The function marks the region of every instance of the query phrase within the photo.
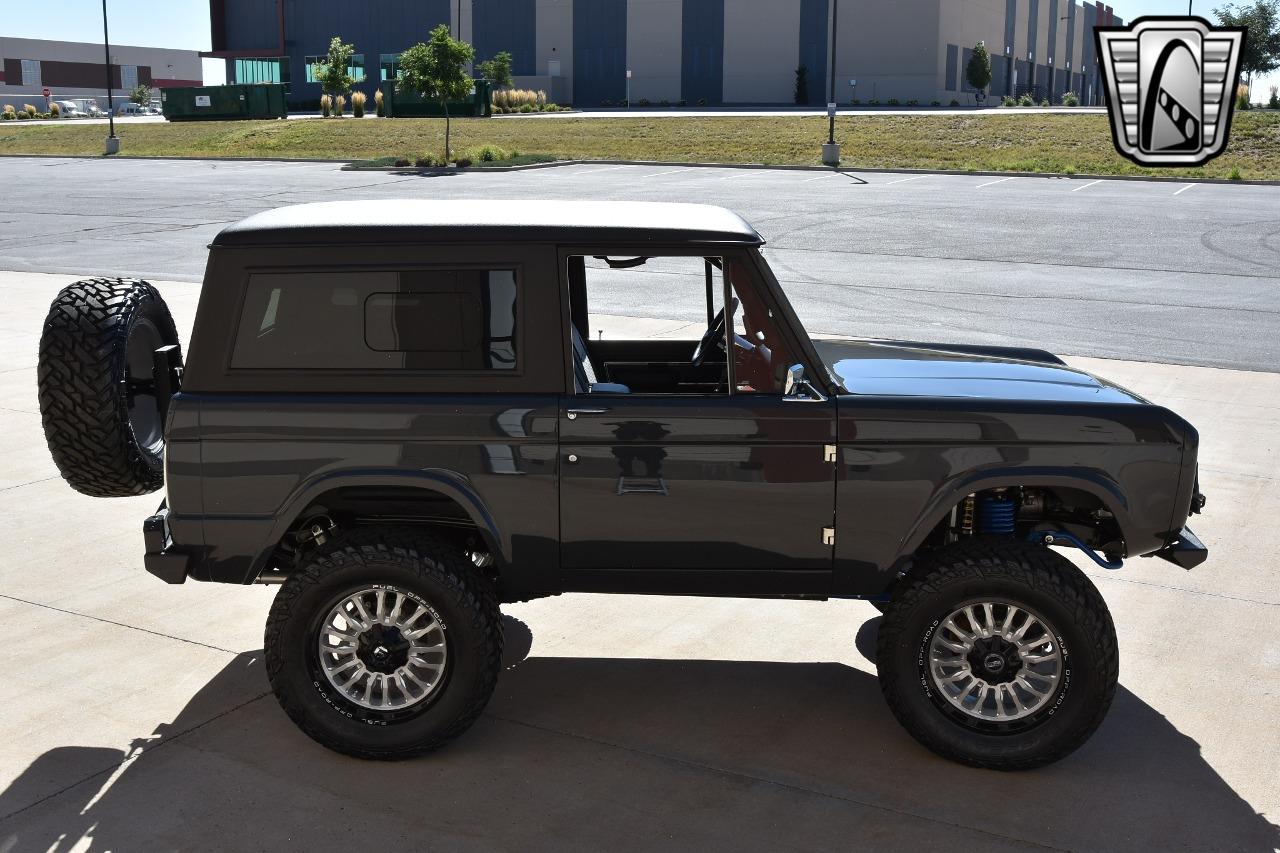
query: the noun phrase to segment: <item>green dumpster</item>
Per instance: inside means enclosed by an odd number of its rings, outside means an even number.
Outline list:
[[[161,89],[162,112],[165,118],[171,121],[287,118],[285,87],[281,84],[230,84],[221,86],[193,87],[177,87]]]
[[[384,103],[387,117],[444,117],[444,110],[439,101],[425,101],[415,93],[397,91],[393,81],[389,81],[384,92]],[[492,113],[492,95],[491,84],[485,80],[475,80],[473,91],[465,100],[448,102],[448,113],[451,118],[466,117],[490,117]]]

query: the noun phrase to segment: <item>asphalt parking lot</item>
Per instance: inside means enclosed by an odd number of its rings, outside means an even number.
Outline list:
[[[693,201],[726,205],[744,214],[769,241],[768,257],[813,332],[974,342],[1036,342],[1061,353],[1247,369],[1280,370],[1280,341],[1274,333],[1280,311],[1280,189],[1259,186],[877,173],[856,175],[776,170],[587,165],[504,173],[472,172],[439,177],[340,171],[336,164],[15,158],[0,162],[7,203],[0,214],[0,269],[80,273],[105,272],[198,281],[203,272],[206,245],[222,226],[262,209],[297,202],[345,198],[439,197],[578,198]],[[632,306],[638,317],[654,314],[652,306]]]
[[[1280,846],[1280,644],[1274,629],[1280,605],[1275,569],[1280,397],[1276,281],[1280,188],[878,174],[853,177],[819,173],[596,166],[443,178],[342,173],[327,165],[0,160],[9,201],[0,215],[0,270],[0,360],[0,507],[11,555],[0,567],[0,612],[10,636],[8,692],[0,722],[0,850],[233,848],[620,849],[874,849],[1273,850]],[[48,300],[77,273],[140,273],[158,280],[183,329],[190,327],[206,243],[223,224],[266,206],[331,197],[345,189],[354,197],[486,195],[706,200],[739,208],[771,240],[770,258],[812,332],[1042,344],[1181,413],[1202,430],[1202,483],[1211,503],[1194,526],[1212,549],[1209,562],[1189,573],[1157,560],[1133,560],[1119,573],[1084,565],[1114,614],[1121,643],[1121,687],[1109,718],[1087,746],[1061,763],[1029,774],[967,770],[926,753],[894,723],[876,688],[872,652],[878,616],[868,604],[569,595],[506,607],[508,662],[493,702],[472,732],[437,756],[391,766],[330,755],[300,734],[273,702],[261,669],[261,628],[273,589],[161,584],[142,571],[140,524],[157,498],[97,500],[74,494],[58,477],[43,445],[35,396],[35,345]],[[654,306],[622,305],[620,323],[663,316]]]

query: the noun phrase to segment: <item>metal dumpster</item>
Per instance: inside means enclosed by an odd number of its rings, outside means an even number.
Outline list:
[[[221,86],[164,88],[160,90],[163,116],[171,121],[216,120],[287,118],[285,86],[281,84],[229,84]]]
[[[416,94],[405,92],[397,92],[394,81],[389,80],[384,83],[384,104],[387,117],[444,117],[444,110],[438,101],[425,101]],[[492,113],[492,88],[488,80],[473,80],[474,87],[472,93],[463,101],[448,102],[448,113],[451,118],[466,117],[490,117]]]

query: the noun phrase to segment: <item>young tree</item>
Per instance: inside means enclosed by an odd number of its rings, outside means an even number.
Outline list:
[[[512,65],[512,58],[510,53],[506,51],[499,51],[491,59],[478,63],[476,67],[481,76],[492,84],[493,88],[504,87],[511,87],[513,83],[511,71]]]
[[[144,84],[139,84],[130,91],[129,100],[134,103],[141,105],[149,105],[152,98],[152,91],[150,87]]]
[[[1241,5],[1228,4],[1213,10],[1222,25],[1247,27],[1248,31],[1244,40],[1239,61],[1241,71],[1251,84],[1255,75],[1266,75],[1280,66],[1280,8],[1275,0],[1257,0],[1251,5]]]
[[[313,78],[321,84],[323,92],[334,98],[348,93],[355,80],[349,72],[355,49],[354,44],[344,44],[340,37],[334,36],[331,41],[325,62],[314,64],[312,70]]]
[[[465,98],[471,90],[472,82],[465,73],[464,66],[474,59],[474,48],[469,44],[453,39],[447,24],[441,24],[431,31],[428,42],[415,44],[401,54],[399,65],[401,74],[396,83],[397,91],[415,92],[424,99],[438,101],[444,110],[446,122],[445,145],[445,161],[450,159],[450,119],[447,102]]]
[[[794,100],[795,104],[800,105],[807,105],[809,101],[808,82],[808,70],[806,66],[802,64],[795,69]]]
[[[966,79],[970,86],[979,91],[984,93],[992,78],[991,60],[984,43],[980,41],[975,46],[966,68]]]

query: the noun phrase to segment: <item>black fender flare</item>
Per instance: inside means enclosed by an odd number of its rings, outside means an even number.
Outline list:
[[[304,481],[285,501],[263,549],[254,560],[247,582],[251,582],[260,575],[284,535],[296,524],[304,511],[322,495],[337,488],[369,486],[393,486],[417,488],[448,497],[464,509],[474,524],[496,562],[501,566],[508,561],[509,552],[497,522],[466,476],[452,470],[435,468],[408,470],[396,468],[362,468],[331,471]]]
[[[1129,501],[1119,483],[1105,471],[1095,468],[1038,466],[1024,467],[990,468],[966,472],[939,485],[901,542],[894,563],[898,565],[916,553],[926,538],[967,494],[1005,487],[1024,486],[1048,488],[1071,488],[1091,494],[1114,516],[1122,532],[1127,534],[1132,524]]]

